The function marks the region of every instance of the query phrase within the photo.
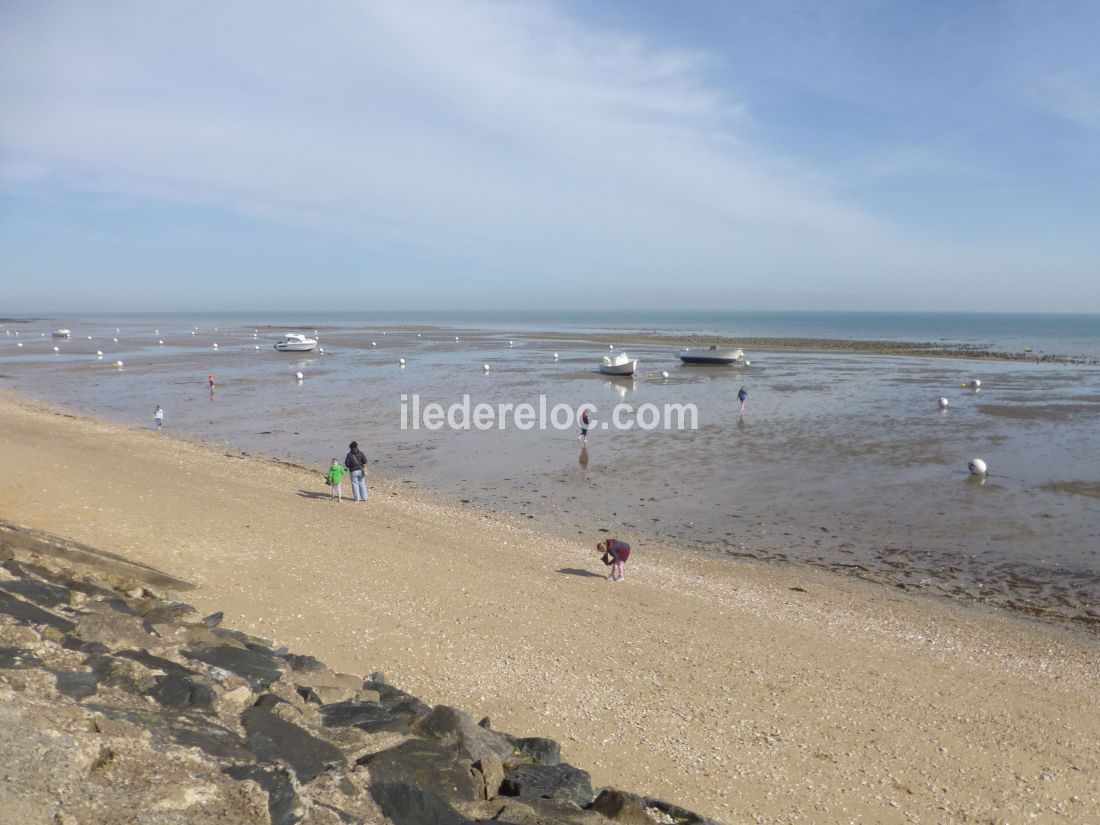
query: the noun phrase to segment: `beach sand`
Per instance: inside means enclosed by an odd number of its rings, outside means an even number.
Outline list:
[[[557,738],[568,761],[591,772],[595,781],[665,798],[728,822],[1100,822],[1100,653],[1094,641],[1054,627],[920,597],[819,570],[769,566],[652,546],[635,546],[624,583],[608,582],[593,547],[603,534],[572,540],[538,533],[506,517],[439,503],[409,485],[372,478],[369,504],[331,504],[320,466],[313,471],[53,410],[6,392],[0,394],[0,517],[117,552],[197,584],[184,598],[202,611],[225,610],[227,624],[321,658],[334,668],[360,674],[382,670],[391,682],[431,702],[456,705],[510,733]]]

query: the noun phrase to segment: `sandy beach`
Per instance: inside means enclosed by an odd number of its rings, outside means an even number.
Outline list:
[[[1100,818],[1100,652],[1093,641],[1047,625],[919,597],[827,572],[722,559],[665,547],[637,546],[622,584],[607,582],[592,546],[602,535],[571,539],[540,533],[506,517],[437,502],[409,485],[372,479],[370,502],[333,504],[316,471],[50,409],[7,392],[0,394],[0,517],[128,556],[198,585],[186,598],[201,609],[224,610],[233,625],[321,658],[338,669],[363,674],[380,670],[393,682],[431,701],[457,705],[505,730],[558,739],[567,760],[592,772],[594,785],[611,784],[671,799],[726,822],[1088,822]]]

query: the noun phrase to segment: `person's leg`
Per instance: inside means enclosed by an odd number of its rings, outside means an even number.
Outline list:
[[[353,498],[354,500],[358,501],[359,499],[358,475],[360,471],[352,470],[350,476]]]

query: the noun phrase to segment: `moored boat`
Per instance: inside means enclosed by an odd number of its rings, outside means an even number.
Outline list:
[[[599,368],[601,373],[609,375],[628,376],[633,375],[637,368],[638,359],[632,359],[625,353],[619,353],[614,356],[606,356],[603,358]]]
[[[317,346],[317,340],[306,337],[305,335],[293,333],[286,333],[282,339],[274,344],[274,348],[278,351],[291,352],[306,352],[314,350]]]
[[[681,351],[678,357],[686,364],[717,364],[726,365],[744,363],[745,359],[743,349],[735,347],[720,347],[715,344],[707,348],[688,348]]]
[[[52,331],[52,337],[57,338],[67,339],[71,337],[71,330],[64,328],[60,328]]]

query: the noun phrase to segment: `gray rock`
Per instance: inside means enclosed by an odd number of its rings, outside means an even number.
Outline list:
[[[625,825],[656,825],[655,821],[646,813],[644,802],[637,797],[612,789],[603,789],[591,806],[596,811],[614,822],[625,823]]]
[[[285,771],[252,765],[244,766],[231,766],[225,769],[225,773],[235,779],[252,781],[268,793],[268,809],[271,825],[294,825],[304,819],[309,809],[296,793],[293,783]]]
[[[224,618],[224,611],[217,611],[219,612],[212,613],[206,616],[201,620],[201,624],[210,628],[218,627]]]
[[[379,704],[393,715],[411,722],[415,718],[429,713],[431,708],[417,698],[383,682],[364,682],[364,688],[376,690],[379,695]]]
[[[385,816],[395,825],[470,825],[473,821],[461,815],[434,793],[405,782],[384,782],[370,785],[369,791],[372,797]]]
[[[454,750],[423,739],[409,739],[396,746],[365,757],[358,762],[368,768],[372,784],[408,782],[431,791],[450,804],[476,800],[477,796],[468,763],[458,758]]]
[[[187,657],[234,673],[248,681],[254,691],[265,688],[282,677],[283,671],[280,665],[284,662],[273,655],[245,648],[234,647],[227,645],[218,645],[212,647],[193,650],[185,650],[181,653]]]
[[[115,656],[137,662],[152,670],[161,671],[167,674],[172,674],[189,677],[198,675],[197,671],[185,667],[171,660],[151,654],[143,650],[122,650],[115,653]]]
[[[676,805],[663,800],[651,797],[644,797],[643,801],[646,807],[655,809],[660,811],[675,821],[679,825],[723,825],[716,820],[700,815]]]
[[[386,685],[387,683],[386,678],[384,673],[380,671],[371,673],[368,681],[373,684],[382,685]],[[363,686],[367,687],[366,682]]]
[[[212,688],[186,676],[171,673],[164,676],[156,677],[157,684],[152,688],[145,691],[144,695],[149,696],[165,707],[184,708],[191,707],[210,710],[214,708],[215,694]]]
[[[11,647],[0,647],[0,669],[19,669],[40,667],[42,663],[33,652],[25,648]]]
[[[173,624],[184,623],[191,624],[195,623],[194,618],[197,612],[190,604],[172,603],[156,604],[142,614],[142,619],[147,629],[158,624]]]
[[[90,672],[68,671],[60,671],[55,673],[57,690],[60,693],[78,700],[94,695],[97,691],[98,684],[95,674]]]
[[[478,726],[469,715],[458,709],[444,705],[438,705],[430,713],[413,723],[413,730],[421,736],[434,740],[445,746],[460,748],[472,762],[477,761],[488,755],[494,755],[501,758],[511,755],[513,751],[513,745],[502,735]]]
[[[35,625],[46,625],[66,633],[72,631],[76,626],[73,622],[45,610],[31,603],[21,600],[6,592],[0,592],[0,614],[7,614],[22,624]]]
[[[500,789],[501,796],[515,796],[524,799],[549,799],[556,802],[575,805],[582,808],[592,803],[595,795],[591,785],[590,776],[587,772],[566,764],[551,766],[532,764],[519,766],[506,774]]]
[[[370,733],[386,731],[406,733],[409,729],[407,724],[387,711],[377,703],[369,702],[348,702],[322,705],[320,709],[325,727],[355,727]]]
[[[55,608],[61,606],[69,606],[71,598],[71,590],[67,587],[30,579],[17,579],[0,583],[0,590],[21,596],[27,600],[45,608]]]
[[[305,783],[332,767],[344,768],[347,763],[342,752],[331,744],[314,736],[304,729],[281,719],[264,709],[253,707],[242,712],[241,721],[247,734],[246,747],[260,760],[283,764],[294,772],[299,782]]]
[[[304,673],[325,671],[326,667],[321,661],[312,656],[307,655],[289,654],[282,654],[279,658],[283,658],[294,672],[304,672]]]
[[[561,755],[559,743],[551,739],[538,737],[511,739],[517,749],[526,755],[537,764],[552,766],[561,764]]]
[[[479,817],[478,822],[489,820],[504,825],[607,825],[607,820],[599,814],[590,810],[582,810],[572,806],[560,804],[543,799],[518,800],[499,797],[492,802],[479,803],[485,818]],[[469,812],[470,806],[466,806],[465,811]]]
[[[476,764],[480,773],[484,790],[484,798],[489,801],[498,795],[504,778],[504,770],[501,760],[492,754],[484,757]]]

